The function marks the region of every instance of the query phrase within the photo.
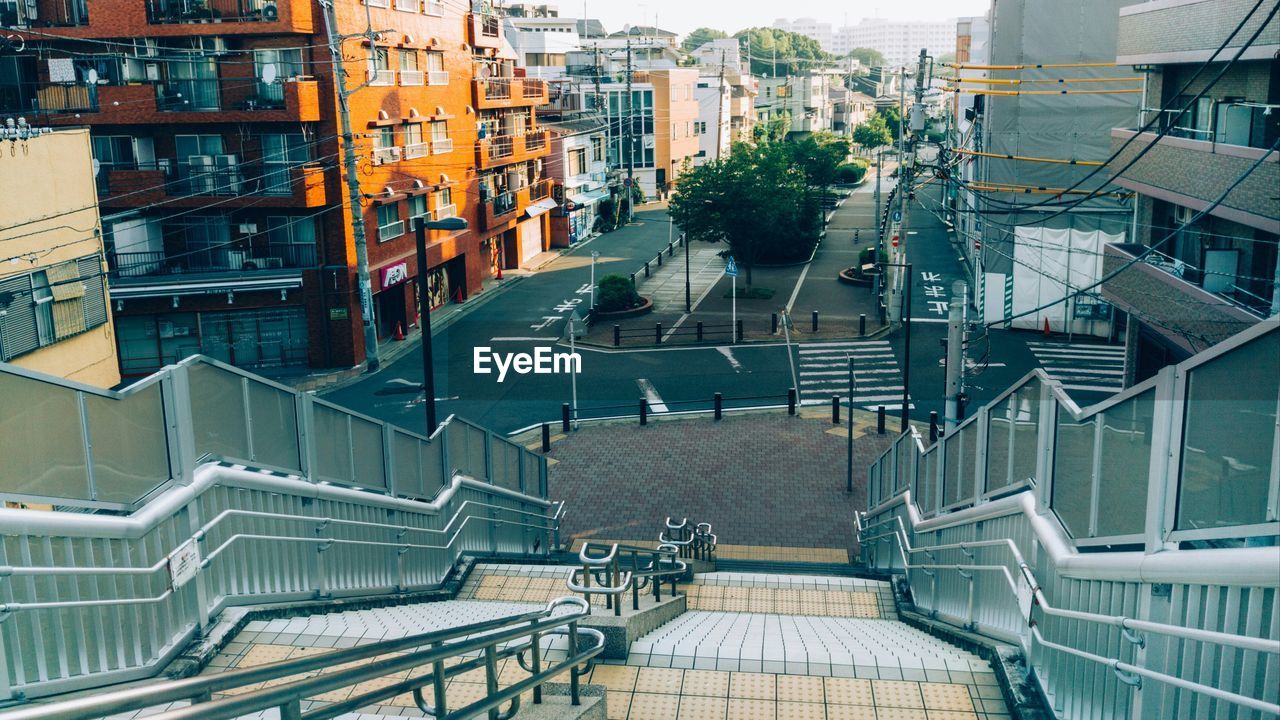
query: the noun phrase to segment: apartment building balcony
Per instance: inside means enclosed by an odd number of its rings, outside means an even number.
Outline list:
[[[1260,307],[1262,299],[1238,291],[1210,292],[1215,288],[1234,288],[1238,278],[1206,273],[1154,251],[1145,255],[1143,261],[1133,261],[1149,249],[1139,244],[1106,244],[1104,248],[1102,273],[1107,279],[1101,287],[1103,297],[1119,309],[1132,314],[1173,343],[1191,352],[1195,350],[1187,337],[1204,338],[1213,343],[1219,342],[1265,319],[1268,312]]]
[[[295,122],[317,122],[321,117],[318,82],[310,79],[269,84],[233,79],[220,80],[189,80],[152,84],[120,85],[16,85],[0,89],[0,114],[45,114],[56,115],[48,121],[57,125],[114,125],[192,123]]]
[[[1238,23],[1255,5],[1249,0],[1194,0],[1190,2],[1165,3],[1139,2],[1119,9],[1116,65],[1132,65],[1199,62],[1207,60],[1231,34]],[[1280,17],[1276,17],[1260,35],[1257,42],[1246,49],[1241,60],[1270,59],[1280,48]],[[1219,58],[1230,57],[1257,28],[1265,14],[1255,16],[1237,35]]]
[[[18,28],[41,27],[76,27],[87,26],[89,22],[89,14],[87,0],[37,0],[33,3],[21,2],[0,4],[0,26]]]
[[[480,169],[489,169],[542,157],[549,155],[549,130],[536,130],[522,135],[505,135],[481,139],[477,146],[477,163]]]
[[[245,291],[286,287],[300,287],[303,270],[316,267],[319,260],[315,244],[286,244],[268,243],[261,234],[219,248],[205,249],[189,247],[178,241],[164,251],[121,252],[109,251],[107,257],[112,299],[189,293],[191,286],[197,286],[200,292]]]
[[[1280,154],[1257,147],[1213,141],[1211,134],[1208,139],[1166,136],[1121,176],[1112,179],[1115,184],[1148,196],[1198,210],[1208,206],[1261,157],[1266,156],[1261,165],[1247,176],[1211,214],[1280,235],[1280,206],[1275,189],[1280,186]],[[1155,141],[1156,133],[1144,133],[1117,157],[1116,167],[1126,167],[1140,149]],[[1122,144],[1136,133],[1127,129],[1112,129],[1112,153],[1119,151]]]
[[[533,78],[490,78],[473,80],[475,106],[480,110],[542,105],[548,103],[548,89],[545,80]]]
[[[155,25],[195,26],[190,32],[202,34],[208,29],[220,34],[298,32],[309,33],[317,30],[316,18],[317,5],[300,0],[146,0],[146,22]]]
[[[482,229],[491,230],[500,228],[521,218],[527,213],[534,214],[531,208],[541,202],[549,202],[554,180],[545,178],[524,187],[509,191],[505,191],[482,201],[481,206],[480,218]],[[538,212],[546,212],[544,208]]]
[[[473,12],[468,14],[468,41],[473,48],[482,49],[488,48],[500,49],[502,42],[502,33],[501,18],[490,12]]]
[[[218,198],[220,208],[260,207],[317,208],[328,204],[324,167],[319,164],[291,165],[258,161],[242,162],[234,155],[208,156],[208,165],[203,165],[204,159],[163,159],[157,162],[127,166],[102,166],[98,176],[98,193],[103,206],[115,208],[141,207],[159,202],[173,208],[208,206],[211,198]]]

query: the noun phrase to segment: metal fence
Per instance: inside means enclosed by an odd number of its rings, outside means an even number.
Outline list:
[[[451,417],[429,439],[202,357],[186,359],[120,392],[104,391],[0,364],[0,498],[29,507],[0,509],[0,699],[39,696],[148,676],[158,671],[227,606],[349,596],[394,595],[438,587],[463,553],[545,553],[555,541],[558,514],[547,500],[545,459],[467,422]]]
[[[870,567],[906,573],[916,607],[932,616],[1023,647],[1040,688],[1063,717],[1180,717],[1263,718],[1280,713],[1280,527],[1277,497],[1280,492],[1280,324],[1273,318],[1098,405],[1080,410],[1055,382],[1036,370],[929,448],[915,430],[901,436],[869,469],[869,511],[858,518],[862,558]]]

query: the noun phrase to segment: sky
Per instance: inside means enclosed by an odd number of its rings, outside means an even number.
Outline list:
[[[788,0],[782,4],[774,0],[585,0],[587,15],[601,20],[609,32],[620,30],[623,25],[654,24],[655,14],[658,26],[683,35],[699,27],[713,27],[731,33],[746,27],[771,26],[778,17],[811,17],[838,27],[846,24],[857,24],[862,17],[881,17],[904,20],[942,20],[962,16],[983,14],[989,6],[991,0],[912,0],[859,2],[828,0]],[[559,5],[561,16],[582,17],[584,4],[583,0],[551,0]]]

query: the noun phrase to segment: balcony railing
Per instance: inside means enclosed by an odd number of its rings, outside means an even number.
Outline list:
[[[16,84],[0,85],[0,113],[10,113],[15,114],[95,111],[99,110],[98,86],[83,85],[41,84],[29,82],[21,82]]]
[[[1157,126],[1169,136],[1226,145],[1256,148],[1269,148],[1280,133],[1280,106],[1257,102],[1234,102],[1230,103],[1215,103],[1208,127],[1200,128],[1189,126],[1189,114],[1179,115],[1179,110],[1162,110]]]
[[[427,142],[407,144],[404,147],[403,157],[406,159],[411,159],[424,157],[430,154],[430,146]]]
[[[395,85],[395,71],[388,69],[380,69],[370,68],[367,73],[367,81],[370,86],[391,86]]]
[[[494,160],[512,156],[514,145],[512,136],[496,137],[490,140],[488,146],[488,159]]]
[[[379,147],[373,149],[372,159],[374,165],[382,165],[398,161],[403,157],[402,149],[396,145],[389,147]]]
[[[540,150],[546,146],[547,140],[547,131],[538,130],[524,135],[525,147],[526,151],[535,151]]]
[[[413,12],[415,13],[419,11],[419,0],[395,0],[394,5],[396,10],[406,12]]]
[[[445,154],[453,151],[454,147],[454,143],[452,138],[444,138],[442,139],[433,140],[431,144],[431,151],[433,155],[438,154]]]
[[[497,100],[510,99],[512,96],[512,88],[513,82],[519,82],[512,78],[490,78],[483,81],[484,85],[484,96],[486,100]]]
[[[220,85],[217,78],[208,78],[204,79],[191,79],[171,80],[157,87],[156,103],[159,110],[169,112],[181,112],[214,111],[222,109]]]
[[[506,214],[512,212],[516,209],[516,198],[515,193],[508,191],[494,196],[490,201],[491,211],[495,216]]]
[[[456,217],[457,215],[457,208],[456,204],[451,204],[449,205],[441,206],[436,209],[434,213],[434,219],[439,220]]]
[[[544,179],[532,184],[529,189],[530,201],[535,202],[546,198],[550,196],[552,181],[548,179]]]
[[[195,23],[215,21],[225,22],[229,21],[236,22],[269,21],[276,19],[276,4],[267,0],[149,0],[148,5],[148,22],[161,24],[178,23]]]
[[[316,249],[314,245],[263,244],[259,246],[238,246],[171,253],[160,251],[138,252],[108,252],[108,265],[111,278],[136,278],[190,274],[223,273],[247,273],[286,269],[302,269],[316,266]]]
[[[450,78],[449,71],[429,71],[427,75],[427,84],[430,86],[443,86],[448,85]]]
[[[421,86],[425,84],[425,73],[420,70],[400,70],[400,86]]]
[[[445,11],[445,4],[440,0],[425,0],[424,7],[424,14],[436,17],[444,17]]]

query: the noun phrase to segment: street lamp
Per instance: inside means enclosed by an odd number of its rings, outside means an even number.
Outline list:
[[[595,270],[597,261],[600,255],[598,251],[591,251],[591,290],[589,310],[594,311],[596,304],[596,289]]]
[[[460,231],[469,228],[466,219],[455,217],[434,221],[427,220],[422,216],[415,220],[415,230],[418,282],[418,300],[422,338],[422,355],[424,375],[423,387],[425,396],[427,427],[426,435],[430,436],[437,427],[435,399],[435,387],[433,370],[430,310],[427,281],[426,239],[428,230]]]
[[[878,272],[884,273],[884,267],[895,267],[905,269],[905,275],[903,283],[902,307],[900,315],[904,328],[904,377],[900,432],[906,433],[909,423],[909,384],[911,367],[910,360],[911,314],[912,263],[901,263],[879,262],[877,257]]]

